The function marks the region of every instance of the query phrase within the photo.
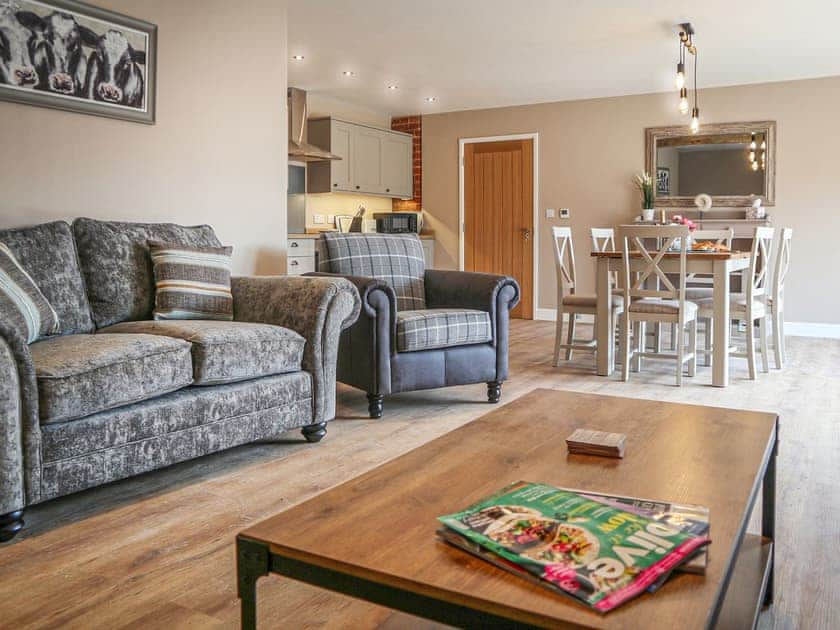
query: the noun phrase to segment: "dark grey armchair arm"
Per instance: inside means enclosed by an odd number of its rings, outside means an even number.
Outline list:
[[[390,393],[391,371],[390,359],[396,352],[396,296],[394,290],[387,282],[370,277],[346,276],[324,272],[305,274],[316,277],[343,278],[352,283],[358,289],[362,304],[362,312],[357,322],[346,331],[342,338],[342,350],[339,360],[339,372],[342,381],[371,393],[380,394]]]
[[[34,369],[28,346],[23,338],[5,322],[0,321],[0,516],[23,509],[27,505],[38,501],[40,497],[40,475],[41,469],[40,450],[41,435],[38,414],[38,395]]]
[[[302,367],[313,375],[313,423],[325,422],[335,417],[336,366],[340,333],[358,319],[360,308],[359,293],[352,284],[340,278],[313,278],[294,276],[272,276],[268,277],[236,277],[231,279],[234,307],[234,320],[241,321],[268,323],[286,327],[301,334],[307,340]]]
[[[427,308],[468,308],[487,311],[491,314],[494,330],[497,326],[497,321],[502,312],[507,313],[519,303],[520,289],[516,280],[508,276],[479,273],[444,270],[426,270],[425,277]]]

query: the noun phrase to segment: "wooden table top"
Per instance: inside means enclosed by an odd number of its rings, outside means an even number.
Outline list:
[[[728,252],[712,252],[690,251],[687,254],[687,258],[697,258],[717,260],[726,260],[750,258],[751,253],[738,251]],[[620,251],[593,252],[591,252],[591,257],[601,258],[620,259],[624,254]],[[664,257],[667,258],[679,258],[680,252],[667,252]],[[631,258],[640,258],[642,257],[640,252],[631,252]],[[651,256],[655,258],[656,252],[650,252]]]
[[[768,460],[775,440],[776,414],[538,389],[464,426],[371,471],[245,530],[240,535],[267,543],[273,553],[538,625],[557,627],[639,628],[646,627],[704,627],[747,518],[746,507],[761,487],[760,469]],[[477,559],[436,539],[437,517],[461,509],[517,480],[655,499],[701,504],[711,508],[710,562],[705,576],[676,574],[654,595],[646,594],[603,616],[573,601]],[[567,454],[564,438],[580,427],[627,433],[626,456],[622,460]]]

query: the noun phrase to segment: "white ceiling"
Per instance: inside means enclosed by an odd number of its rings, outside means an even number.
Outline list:
[[[706,87],[840,75],[840,39],[827,29],[840,22],[840,3],[833,0],[676,0],[291,0],[289,6],[289,55],[303,54],[304,61],[289,61],[289,84],[335,97],[378,111],[399,115],[656,92],[672,89],[677,53],[677,23],[691,20],[697,31],[696,42],[699,49],[699,86]],[[357,73],[353,78],[341,75],[344,69]],[[436,96],[437,102],[426,103],[426,96]],[[397,84],[400,89],[388,90],[388,84]]]

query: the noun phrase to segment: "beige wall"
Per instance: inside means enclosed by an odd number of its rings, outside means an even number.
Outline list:
[[[159,25],[157,99],[157,124],[153,126],[0,102],[0,226],[7,227],[84,216],[107,219],[212,224],[223,242],[234,246],[234,263],[237,273],[276,273],[285,271],[286,227],[286,4],[284,0],[249,0],[247,9],[230,0],[94,0],[94,4]]]
[[[589,258],[590,245],[588,229],[593,226],[610,226],[631,220],[641,206],[631,182],[632,175],[644,168],[644,127],[685,123],[676,111],[676,95],[671,93],[514,107],[423,116],[423,204],[437,237],[436,266],[443,268],[458,267],[458,138],[534,132],[540,133],[539,172],[539,308],[555,308],[554,272],[548,235],[549,224],[569,224],[573,229],[581,291],[594,290],[594,267]],[[769,210],[776,225],[794,228],[793,261],[787,287],[787,321],[840,323],[840,291],[828,287],[822,276],[832,278],[833,270],[840,267],[840,247],[836,244],[840,228],[840,126],[835,124],[837,105],[840,101],[840,77],[825,79],[702,90],[699,100],[703,122],[777,120],[777,205]],[[545,220],[543,211],[547,208],[571,207],[571,220]]]

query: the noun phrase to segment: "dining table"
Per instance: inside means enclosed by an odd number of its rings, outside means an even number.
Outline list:
[[[712,277],[714,311],[713,324],[712,368],[712,385],[725,388],[729,383],[730,327],[730,274],[747,270],[750,264],[751,253],[738,251],[726,252],[688,252],[686,256],[686,273]],[[596,281],[597,302],[596,309],[597,375],[609,376],[613,373],[615,365],[615,350],[612,336],[611,315],[612,294],[615,290],[612,279],[616,272],[623,272],[623,253],[619,251],[603,251],[590,254],[597,260]],[[680,273],[680,252],[667,252],[659,267],[666,273]],[[648,262],[641,252],[630,252],[630,271],[643,271]]]

